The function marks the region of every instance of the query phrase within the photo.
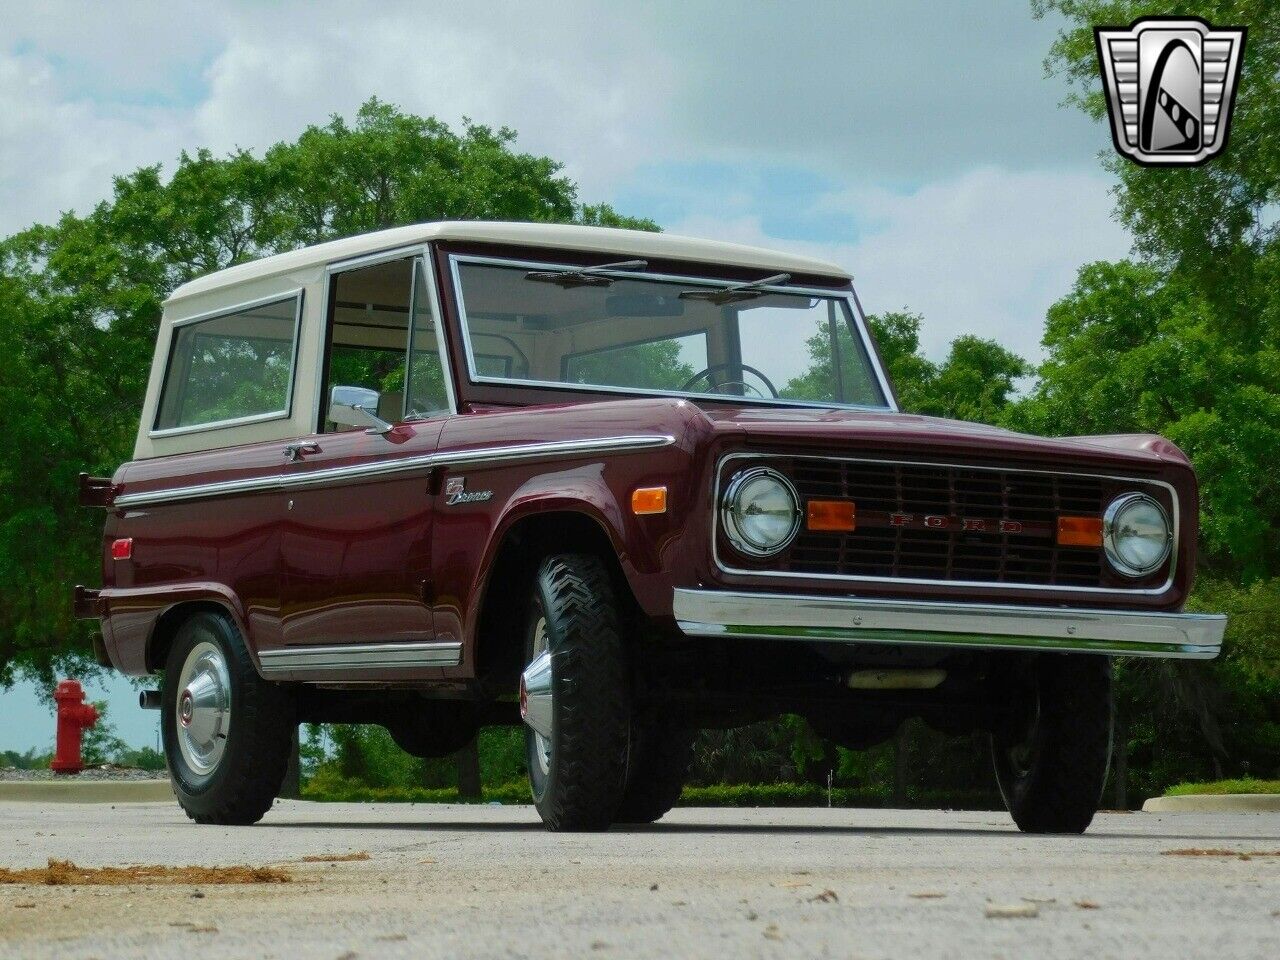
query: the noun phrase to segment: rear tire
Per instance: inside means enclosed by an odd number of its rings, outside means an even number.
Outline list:
[[[163,684],[161,721],[162,739],[172,783],[180,805],[191,819],[200,823],[244,825],[256,823],[271,807],[283,782],[291,753],[296,719],[294,699],[288,689],[260,678],[238,629],[225,614],[203,611],[192,615],[180,626],[167,657]]]
[[[651,823],[660,819],[675,806],[681,794],[692,759],[695,731],[660,721],[633,724],[628,762],[627,785],[614,817],[616,823],[633,824]]]
[[[1026,833],[1083,834],[1099,807],[1110,760],[1113,715],[1110,659],[1094,655],[1038,656],[1014,693],[1016,715],[1003,731],[992,735],[992,751],[999,788],[1016,825]]]
[[[605,831],[612,821],[625,787],[630,721],[630,688],[625,644],[611,580],[603,563],[592,555],[562,555],[546,558],[537,569],[526,629],[526,663],[531,662],[546,649],[551,657],[552,729],[549,739],[530,729],[525,732],[533,801],[544,823],[552,831]]]

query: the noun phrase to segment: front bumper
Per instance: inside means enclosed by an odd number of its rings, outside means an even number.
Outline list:
[[[693,636],[986,649],[1038,651],[1210,660],[1219,653],[1227,618],[1218,614],[1156,613],[961,603],[675,589],[674,615],[683,633]]]

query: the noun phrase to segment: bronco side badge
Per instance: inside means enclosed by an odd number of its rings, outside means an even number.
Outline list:
[[[452,477],[447,480],[445,486],[445,505],[449,506],[468,503],[482,502],[490,500],[494,493],[490,490],[469,492],[465,490],[466,477]]]
[[[1094,34],[1116,150],[1135,162],[1147,166],[1167,167],[1200,165],[1225,150],[1247,28],[1242,27],[1215,28],[1199,18],[1151,17],[1136,19],[1130,27],[1097,27]]]

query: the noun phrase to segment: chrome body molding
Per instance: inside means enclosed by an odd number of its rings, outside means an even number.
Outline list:
[[[1077,609],[847,597],[735,592],[676,588],[672,610],[682,632],[691,636],[821,642],[1060,652],[1211,660],[1219,652],[1227,620],[1225,615]]]
[[[120,508],[147,506],[243,493],[301,488],[368,479],[437,467],[485,466],[512,462],[570,458],[602,453],[627,453],[669,446],[676,441],[671,435],[637,435],[537,443],[437,453],[394,459],[377,460],[348,466],[324,468],[303,472],[289,472],[251,478],[154,490],[117,496],[112,505]]]
[[[368,643],[347,645],[286,648],[263,651],[259,653],[260,671],[264,677],[294,672],[373,670],[457,666],[461,662],[462,646],[461,642],[422,642],[418,643]]]
[[[1171,517],[1173,533],[1172,552],[1167,576],[1161,584],[1149,588],[1075,586],[933,579],[764,570],[733,566],[722,554],[719,544],[719,512],[713,510],[711,522],[711,540],[713,559],[718,569],[726,574],[786,581],[828,581],[847,584],[870,583],[906,584],[933,587],[961,587],[1004,592],[1049,591],[1066,594],[1100,594],[1121,597],[1164,594],[1172,587],[1177,567],[1177,547],[1180,535],[1180,502],[1176,489],[1164,481],[1110,474],[1063,470],[977,466],[956,461],[949,462],[758,452],[726,454],[716,464],[714,502],[721,502],[722,481],[727,463],[740,460],[763,464],[778,458],[953,468],[961,467],[967,470],[1064,476],[1079,476],[1161,488],[1170,495],[1172,506]]]

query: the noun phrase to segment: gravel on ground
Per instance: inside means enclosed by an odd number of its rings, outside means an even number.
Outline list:
[[[135,865],[138,882],[108,887],[92,882],[0,884],[0,956],[24,960],[198,956],[332,960],[340,958],[689,957],[976,958],[1250,958],[1274,956],[1280,939],[1280,856],[1280,822],[1273,814],[1101,814],[1084,837],[1020,835],[1004,813],[841,809],[678,809],[654,826],[618,828],[604,834],[549,834],[530,807],[279,803],[258,827],[236,828],[192,825],[173,804],[47,806],[0,802],[0,865],[15,870],[46,868],[50,860],[73,862],[82,879],[91,868]],[[163,866],[271,868],[288,874],[288,883],[218,883],[205,873],[145,869]]]

